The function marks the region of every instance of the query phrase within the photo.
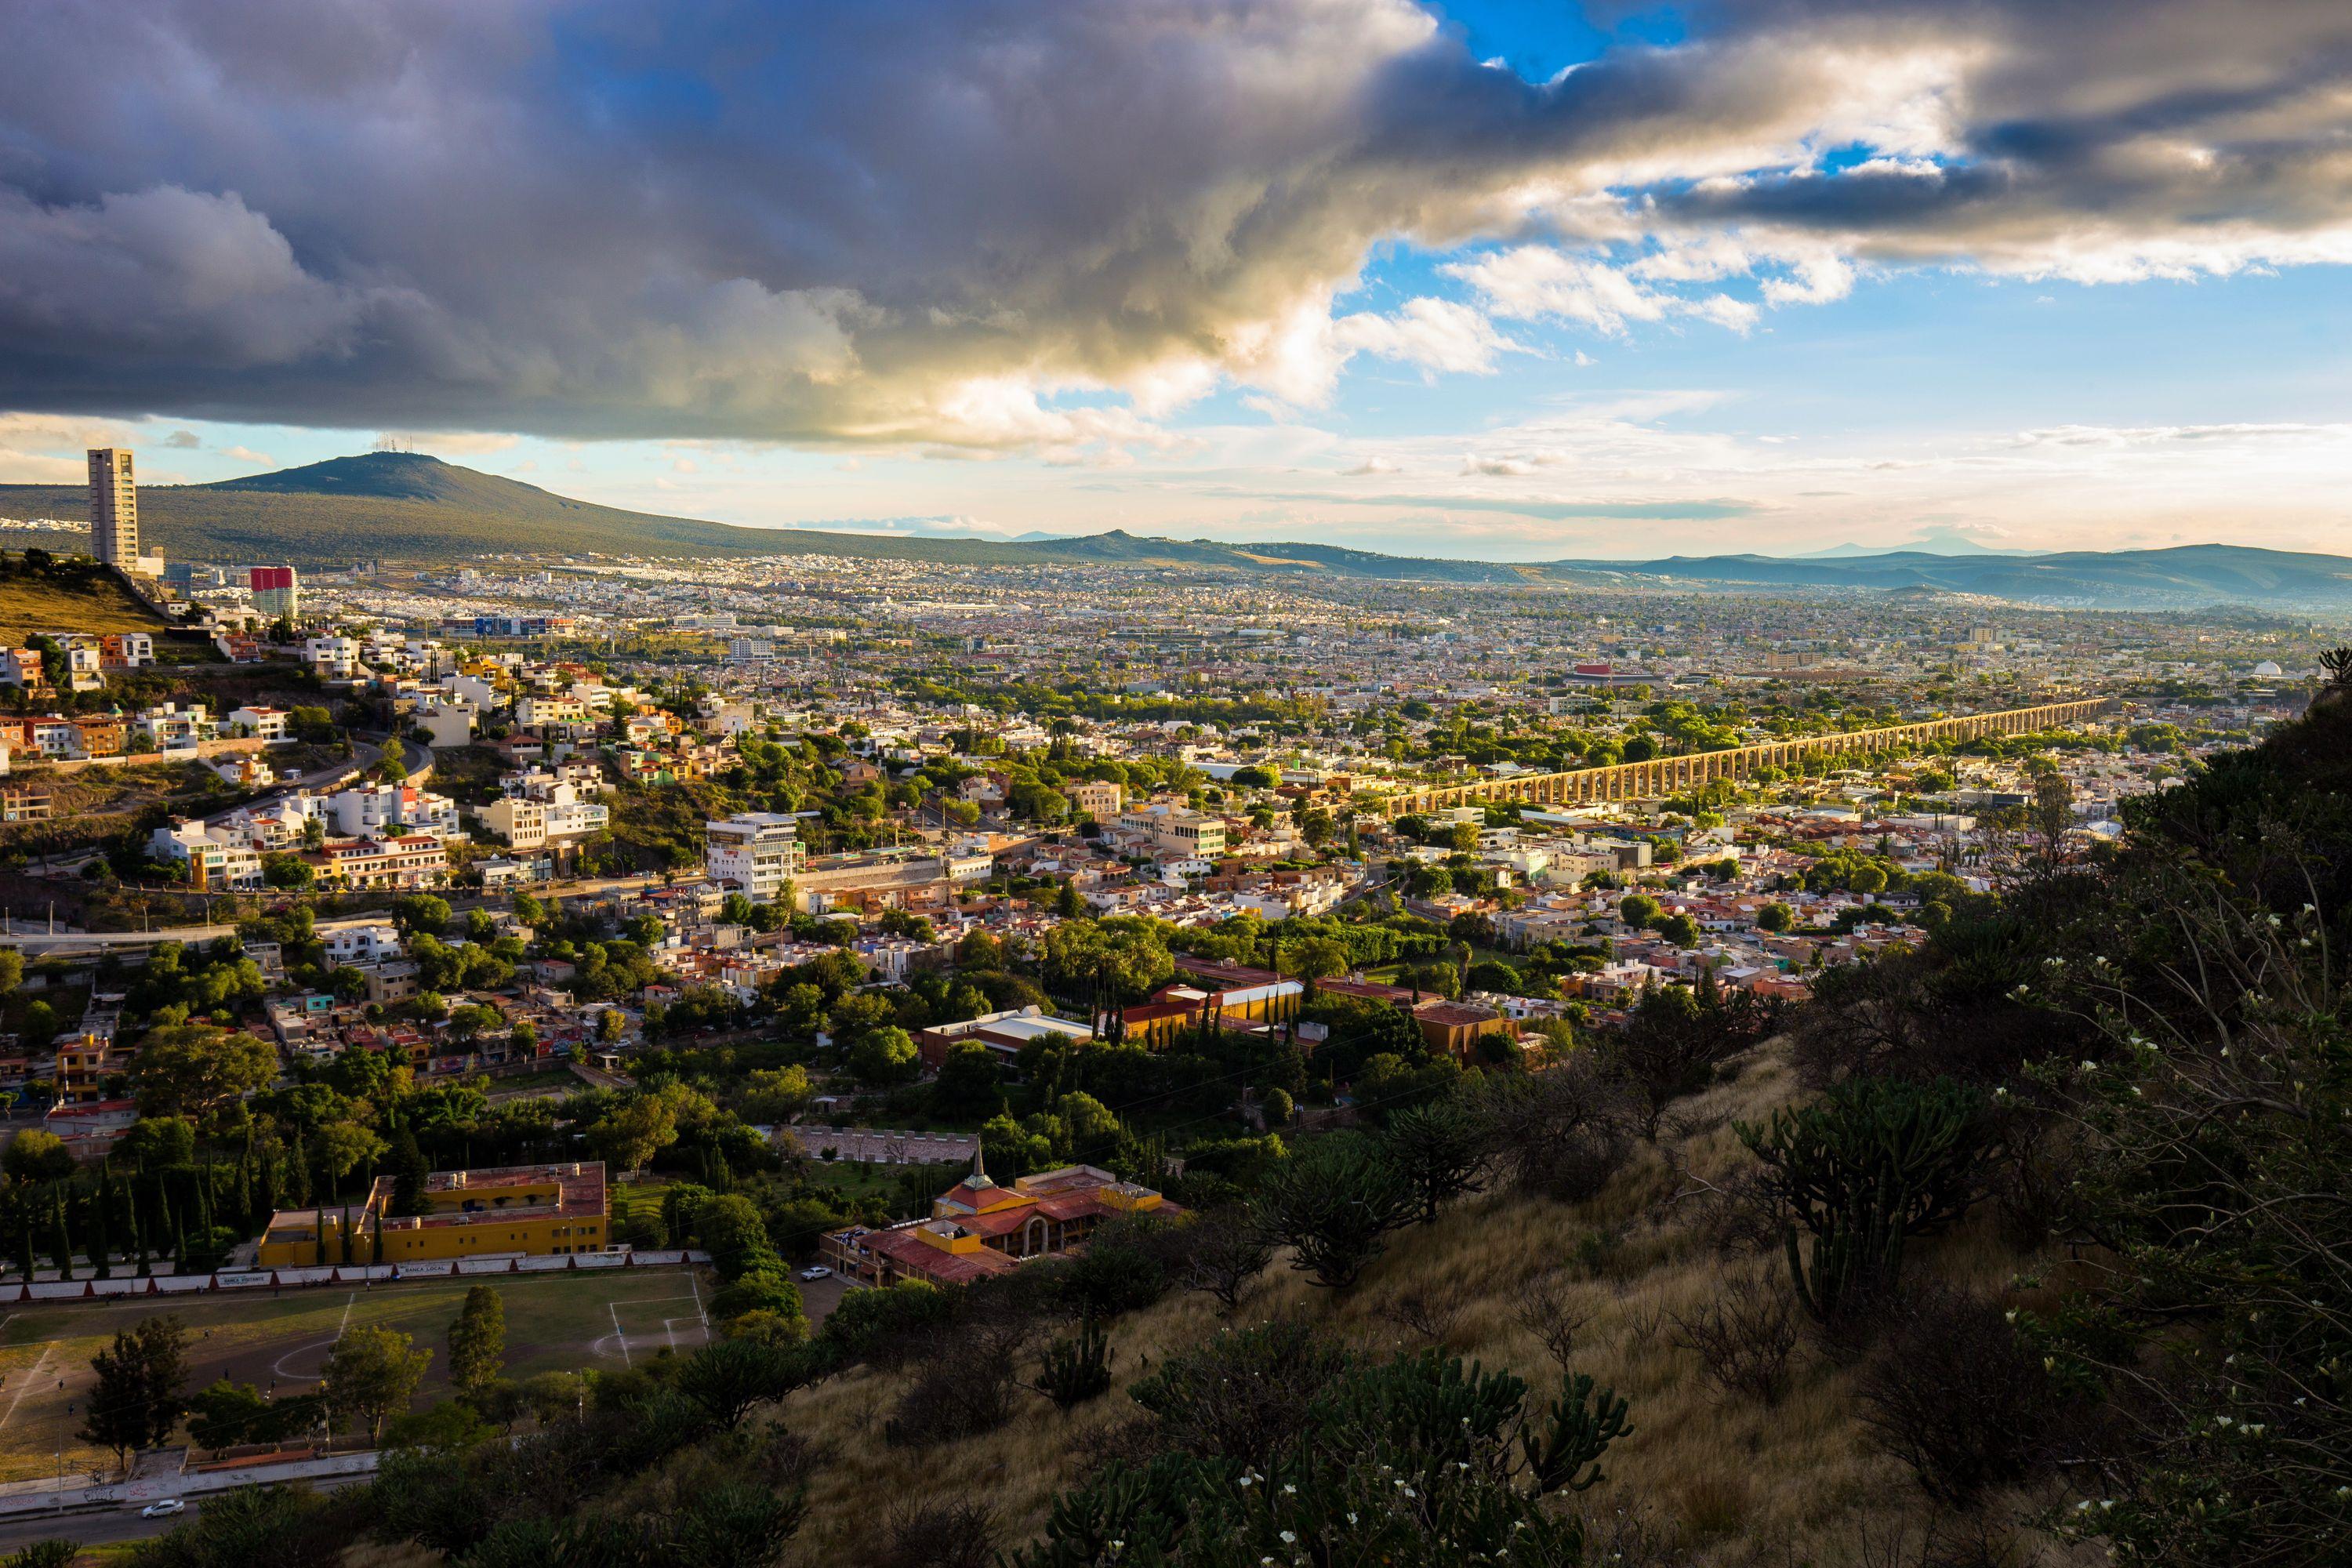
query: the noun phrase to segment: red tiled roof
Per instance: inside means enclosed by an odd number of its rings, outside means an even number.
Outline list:
[[[990,1275],[1004,1273],[1017,1266],[1013,1260],[1004,1255],[983,1247],[976,1252],[955,1254],[929,1245],[910,1230],[871,1232],[858,1238],[858,1245],[896,1263],[902,1272],[945,1283],[963,1283]]]

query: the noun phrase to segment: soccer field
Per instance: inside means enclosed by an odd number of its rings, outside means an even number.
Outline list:
[[[87,1474],[111,1457],[76,1438],[93,1379],[89,1361],[120,1331],[147,1318],[173,1314],[189,1328],[192,1392],[223,1377],[283,1394],[313,1392],[332,1342],[348,1325],[376,1324],[399,1330],[436,1353],[416,1400],[419,1408],[446,1393],[446,1333],[470,1286],[484,1283],[499,1293],[506,1312],[508,1375],[520,1378],[542,1372],[625,1365],[667,1349],[684,1352],[709,1342],[703,1296],[692,1268],[574,1271],[330,1287],[107,1303],[87,1301],[24,1307],[0,1318],[0,1482],[53,1476],[62,1455],[66,1475]]]

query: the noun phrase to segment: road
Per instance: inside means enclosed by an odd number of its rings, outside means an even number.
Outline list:
[[[135,1505],[66,1514],[0,1520],[0,1552],[13,1552],[35,1542],[51,1539],[69,1539],[86,1547],[155,1537],[200,1512],[204,1503],[202,1499],[192,1500],[186,1513],[174,1518],[142,1519]],[[372,1479],[365,1477],[325,1478],[308,1483],[319,1489],[330,1489]]]

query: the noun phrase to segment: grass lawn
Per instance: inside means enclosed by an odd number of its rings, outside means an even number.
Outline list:
[[[961,1163],[923,1165],[888,1164],[812,1159],[805,1168],[808,1182],[847,1198],[886,1200],[897,1194],[901,1179],[910,1173],[921,1173],[932,1179],[933,1189],[941,1193],[953,1186],[968,1167]]]
[[[344,1327],[375,1323],[405,1332],[435,1354],[417,1398],[420,1407],[446,1393],[446,1332],[473,1283],[488,1284],[502,1299],[507,1322],[507,1372],[510,1376],[624,1364],[671,1347],[687,1351],[706,1342],[702,1288],[689,1269],[649,1268],[403,1282],[362,1289],[331,1287],[118,1303],[76,1302],[25,1307],[0,1320],[0,1481],[53,1474],[62,1447],[68,1476],[98,1468],[110,1458],[76,1437],[93,1383],[89,1360],[119,1331],[147,1318],[173,1313],[190,1331],[190,1392],[222,1377],[286,1393],[313,1392],[329,1350]]]
[[[585,1089],[587,1085],[568,1069],[537,1071],[528,1074],[492,1079],[488,1093],[490,1100],[496,1101],[528,1094],[543,1094],[551,1090],[568,1093]]]

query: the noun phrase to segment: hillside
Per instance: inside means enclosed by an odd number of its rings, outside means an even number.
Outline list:
[[[34,634],[72,631],[99,633],[137,631],[162,634],[169,624],[129,590],[112,574],[97,571],[85,563],[68,561],[50,573],[35,576],[12,562],[7,574],[0,577],[0,639],[14,647]]]
[[[1743,554],[1627,561],[1588,559],[1520,564],[1402,556],[1307,542],[1232,542],[1141,536],[1117,530],[1087,536],[995,541],[905,538],[801,528],[757,529],[600,506],[415,453],[368,453],[210,485],[144,488],[140,498],[148,539],[172,557],[216,561],[286,561],[313,569],[372,556],[429,565],[479,559],[486,554],[629,555],[681,559],[755,555],[814,555],[966,565],[1045,566],[1066,563],[1197,574],[1307,575],[1392,582],[1712,589],[1928,590],[2062,606],[2162,609],[2226,603],[2312,609],[2352,608],[2352,558],[2212,544],[2158,550],[2024,554],[1831,553],[1792,559]],[[79,518],[87,503],[79,487],[0,485],[0,515]]]
[[[1857,1359],[1798,1345],[1785,1389],[1768,1401],[1719,1389],[1676,1318],[1697,1321],[1733,1279],[1752,1277],[1783,1289],[1777,1250],[1726,1242],[1720,1210],[1671,1198],[1703,1183],[1727,1184],[1747,1162],[1730,1125],[1802,1097],[1782,1041],[1774,1041],[1724,1067],[1726,1082],[1683,1104],[1675,1133],[1584,1203],[1563,1203],[1496,1185],[1396,1237],[1355,1287],[1330,1291],[1276,1262],[1228,1317],[1203,1293],[1175,1293],[1110,1325],[1114,1389],[1067,1417],[1033,1395],[1001,1430],[934,1446],[893,1446],[884,1426],[918,1381],[917,1370],[861,1367],[785,1402],[783,1423],[832,1458],[812,1479],[811,1516],[786,1558],[793,1565],[849,1562],[912,1565],[874,1543],[876,1521],[971,1500],[970,1478],[985,1477],[998,1546],[1034,1540],[1055,1493],[1084,1479],[1143,1416],[1129,1393],[1146,1373],[1224,1333],[1272,1321],[1302,1322],[1374,1358],[1430,1349],[1521,1375],[1548,1398],[1560,1376],[1532,1300],[1551,1297],[1574,1339],[1570,1367],[1631,1400],[1630,1434],[1608,1449],[1601,1485],[1573,1501],[1628,1533],[1623,1562],[1648,1565],[1919,1563],[1867,1555],[1872,1542],[1918,1535],[1936,1512],[1901,1463],[1870,1442],[1855,1395]],[[2026,1260],[2002,1245],[1990,1217],[1921,1250],[1922,1277],[1998,1293]],[[1994,1536],[2032,1543],[2032,1531],[2011,1524]],[[1985,1517],[1998,1521],[2015,1496],[1988,1505]]]
[[[2047,554],[1948,556],[1910,551],[1867,556],[1779,558],[1750,554],[1665,558],[1642,562],[1570,561],[1546,567],[1713,587],[1812,587],[1888,590],[1924,589],[2064,605],[2158,608],[2221,603],[2340,607],[2352,605],[2352,558],[2206,543],[2156,550],[2065,552]]]

